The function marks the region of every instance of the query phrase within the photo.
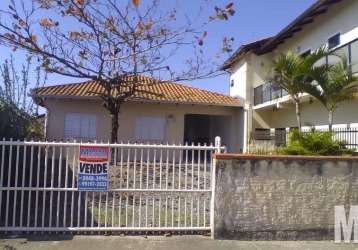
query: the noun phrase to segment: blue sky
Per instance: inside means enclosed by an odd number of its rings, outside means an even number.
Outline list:
[[[274,35],[292,21],[306,9],[316,1],[314,0],[236,0],[235,5],[236,15],[224,24],[225,31],[229,31],[231,36],[235,38],[233,49],[237,49],[240,45]],[[194,86],[205,88],[218,92],[228,94],[229,90],[229,76],[228,74],[212,79],[210,79],[197,81],[189,83]]]
[[[312,4],[316,1],[314,0],[234,0],[236,14],[227,21],[218,22],[210,27],[208,31],[208,36],[205,41],[206,50],[209,54],[218,48],[220,41],[223,36],[231,36],[235,38],[233,48],[237,49],[241,44],[253,41],[276,34],[279,31]],[[201,88],[207,89],[213,91],[227,94],[229,89],[228,74],[214,78],[187,82],[186,84]],[[190,15],[197,14],[192,10],[196,9],[198,1],[194,0],[164,0],[164,4],[169,6],[173,4]],[[25,58],[24,54],[20,52],[13,52],[6,48],[0,46],[0,63],[12,53],[16,56],[16,62],[20,65]],[[58,75],[50,74],[48,81],[48,85],[59,83],[63,83],[77,81]],[[207,0],[210,5],[224,6],[230,0]],[[1,0],[0,5],[1,9],[7,8],[8,0]],[[213,14],[211,6],[204,15],[209,16]],[[180,65],[175,66],[180,68]]]

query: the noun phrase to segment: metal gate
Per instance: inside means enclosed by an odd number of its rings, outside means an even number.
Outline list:
[[[220,144],[220,138],[216,137],[215,145],[159,145],[122,143],[118,144],[54,142],[0,141],[0,232],[10,232],[53,231],[57,232],[70,231],[87,231],[92,232],[109,231],[179,231],[210,230],[212,224],[211,215],[212,189],[213,153],[225,150]],[[77,186],[78,156],[80,145],[105,146],[110,147],[109,188],[108,192],[78,191]]]

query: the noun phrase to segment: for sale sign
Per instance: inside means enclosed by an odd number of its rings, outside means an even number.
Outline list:
[[[78,176],[78,191],[108,191],[108,163],[109,147],[101,146],[82,146],[81,144],[80,149],[79,159]]]

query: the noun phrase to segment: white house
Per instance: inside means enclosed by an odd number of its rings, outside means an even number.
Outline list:
[[[244,133],[245,137],[244,150],[247,150],[247,146],[251,136],[256,131],[270,131],[275,130],[285,131],[289,128],[297,126],[296,121],[294,105],[285,92],[267,82],[268,74],[272,61],[278,54],[291,50],[301,54],[309,53],[313,50],[325,45],[333,52],[345,55],[348,59],[353,72],[358,73],[358,0],[319,0],[277,34],[271,37],[243,45],[226,61],[222,68],[230,72],[230,95],[239,98],[244,105]],[[318,127],[327,126],[327,120],[328,114],[321,104],[305,93],[302,97],[302,125],[310,127],[314,126]],[[334,127],[356,126],[358,122],[358,100],[341,104],[334,116]],[[335,57],[328,57],[325,61],[330,62]]]
[[[171,143],[208,144],[213,143],[216,136],[220,136],[223,144],[227,147],[229,152],[239,152],[242,148],[242,136],[237,128],[240,127],[242,109],[240,101],[233,97],[168,81],[161,81],[145,76],[139,76],[139,81],[143,84],[140,90],[147,92],[137,91],[127,102],[122,105],[119,115],[119,128],[118,137],[120,141],[144,143]],[[105,90],[97,81],[88,81],[84,82],[49,86],[32,89],[32,96],[36,102],[47,109],[46,122],[46,136],[48,140],[67,140],[72,139],[88,141],[108,141],[111,129],[111,120],[108,111],[103,107],[103,103],[95,92],[101,93]]]

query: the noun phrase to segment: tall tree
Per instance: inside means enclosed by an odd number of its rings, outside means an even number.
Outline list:
[[[29,97],[29,91],[30,87],[34,88],[38,87],[43,86],[47,78],[47,73],[42,71],[40,67],[33,65],[33,59],[29,56],[26,57],[26,61],[21,66],[20,71],[16,68],[14,57],[10,55],[10,58],[5,60],[0,67],[0,100],[7,103],[8,105],[13,106],[29,115],[38,115],[38,105],[33,102],[32,98]],[[35,73],[34,79],[31,79],[31,75]]]
[[[328,117],[329,131],[332,131],[333,119],[333,115],[340,103],[350,100],[357,96],[358,90],[358,77],[352,74],[350,70],[346,58],[340,58],[339,62],[335,64],[326,64],[318,66],[313,66],[310,71],[309,74],[312,80],[304,85],[304,91],[308,93],[314,97],[321,102],[323,106],[327,109],[328,113]]]
[[[222,62],[216,57],[209,61],[203,48],[205,39],[208,35],[207,28],[212,21],[219,20],[226,20],[234,14],[233,3],[229,3],[222,8],[215,6],[213,16],[207,17],[203,23],[196,16],[192,18],[184,13],[180,13],[180,9],[168,9],[159,4],[157,0],[140,1],[136,0],[127,1],[119,0],[48,0],[16,1],[12,0],[7,10],[2,10],[3,17],[0,21],[0,40],[3,44],[16,48],[24,49],[41,58],[43,67],[49,72],[71,77],[96,80],[104,89],[104,93],[96,93],[102,99],[104,107],[109,111],[112,121],[111,141],[116,143],[119,126],[118,116],[121,105],[129,99],[136,93],[141,92],[140,88],[144,83],[138,80],[140,75],[150,76],[162,80],[185,80],[200,79],[221,74],[216,66]],[[179,70],[170,65],[174,60],[178,61],[184,52],[193,57],[185,58],[183,65],[187,67]],[[223,47],[217,53],[231,52],[230,38],[223,38]]]
[[[321,48],[304,57],[292,51],[285,53],[280,54],[273,62],[271,79],[270,80],[273,84],[277,85],[286,91],[291,97],[295,104],[295,108],[297,124],[298,130],[301,131],[301,109],[300,96],[304,91],[304,84],[311,81],[311,80],[308,74],[315,63],[324,56],[327,54],[324,48]]]
[[[23,138],[39,139],[43,138],[43,128],[42,124],[38,122],[37,118],[38,110],[38,105],[34,103],[31,97],[29,97],[29,88],[42,86],[46,79],[46,73],[42,71],[40,67],[34,65],[31,57],[27,57],[25,62],[20,68],[16,67],[16,63],[12,55],[10,58],[5,60],[0,66],[0,138],[4,138],[25,139]]]

